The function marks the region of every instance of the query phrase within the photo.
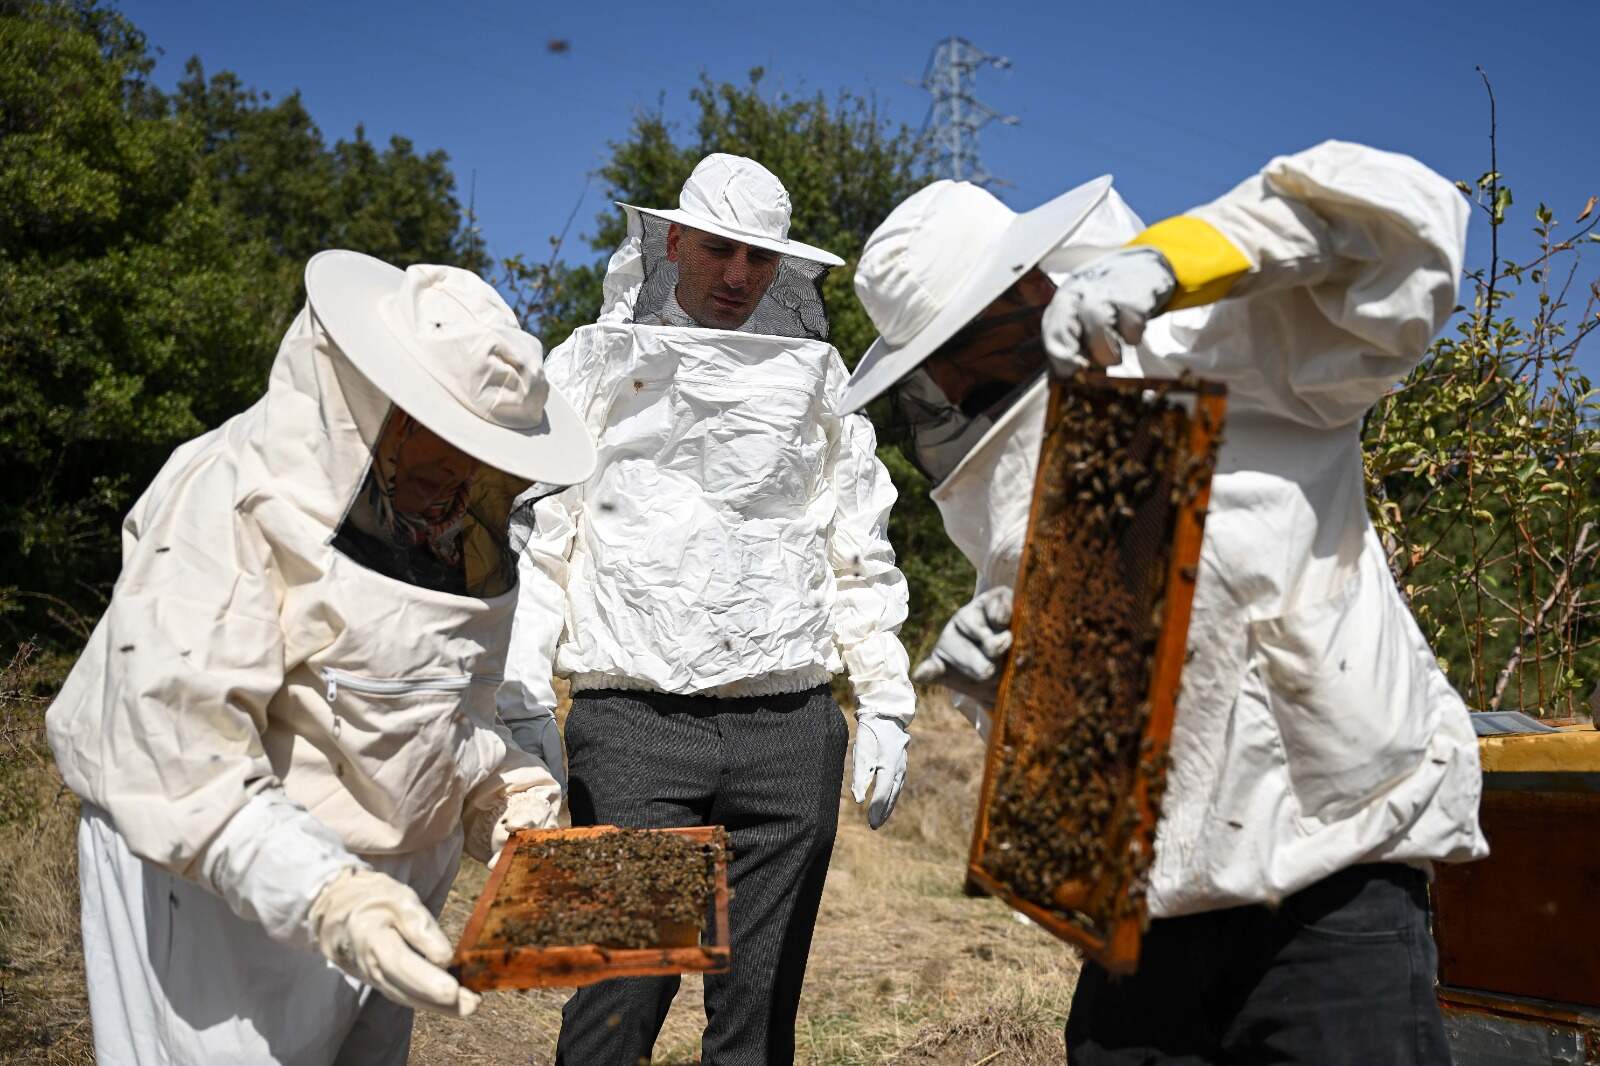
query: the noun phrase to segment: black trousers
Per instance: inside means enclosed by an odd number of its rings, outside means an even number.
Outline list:
[[[729,915],[732,955],[730,972],[705,977],[706,1028],[702,1040],[702,1061],[709,1066],[770,1066],[793,1062],[795,1019],[814,925],[836,830],[847,730],[840,708],[825,686],[801,693],[736,699],[674,696],[650,692],[592,691],[574,697],[565,732],[569,763],[569,802],[574,824],[612,824],[643,829],[715,824],[727,826],[731,846]],[[616,979],[578,990],[564,1008],[556,1062],[570,1066],[635,1065],[648,1059],[680,981],[674,977]]]
[[[1400,865],[1363,865],[1345,869],[1285,899],[1280,907],[1248,906],[1152,922],[1144,938],[1138,973],[1118,980],[1092,962],[1084,967],[1065,1028],[1069,1066],[1267,1066],[1449,1066],[1451,1060],[1434,989],[1438,958],[1429,928],[1425,876]]]

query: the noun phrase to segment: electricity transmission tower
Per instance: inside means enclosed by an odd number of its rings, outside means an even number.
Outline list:
[[[997,120],[1004,125],[1016,125],[1019,121],[1015,116],[1002,114],[977,100],[974,91],[977,71],[985,65],[1008,70],[1010,59],[987,54],[964,38],[950,37],[939,42],[931,54],[920,85],[933,96],[923,128],[923,135],[929,137],[935,153],[937,174],[942,177],[973,182],[984,187],[1004,183],[990,175],[982,163],[978,150],[978,132],[990,122]]]

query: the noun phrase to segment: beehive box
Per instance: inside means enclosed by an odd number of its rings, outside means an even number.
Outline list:
[[[1442,984],[1450,988],[1569,1004],[1595,1012],[1590,1024],[1600,1030],[1600,928],[1595,907],[1600,896],[1600,734],[1592,726],[1549,733],[1487,737],[1479,741],[1483,775],[1479,822],[1491,848],[1488,858],[1465,864],[1436,864],[1432,891]]]
[[[1158,381],[1083,375],[1072,383],[1053,385],[1012,622],[1014,644],[1000,683],[968,870],[970,889],[994,895],[1118,973],[1134,970],[1146,914],[1144,900],[1212,473],[1225,409],[1225,389],[1191,379]]]
[[[555,830],[525,830],[515,834],[502,851],[462,934],[451,969],[465,987],[475,990],[581,986],[616,977],[726,971],[729,963],[727,860],[726,832],[719,826],[642,831],[603,826]]]

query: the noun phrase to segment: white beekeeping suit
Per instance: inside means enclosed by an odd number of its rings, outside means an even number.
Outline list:
[[[1282,158],[1213,203],[1146,230],[1132,244],[1160,249],[1176,270],[1177,290],[1167,313],[1153,319],[1110,374],[1174,376],[1185,370],[1228,384],[1228,424],[1212,488],[1149,896],[1150,914],[1160,918],[1279,899],[1354,863],[1464,861],[1487,853],[1475,816],[1480,786],[1475,740],[1466,713],[1401,599],[1365,510],[1359,432],[1364,413],[1422,358],[1434,333],[1453,310],[1465,243],[1466,209],[1447,183],[1412,159],[1355,145],[1332,142]],[[973,187],[940,182],[903,203],[867,244],[857,275],[857,291],[883,335],[855,372],[846,406],[853,409],[905,378],[973,315],[1051,250],[1082,244],[1073,222],[1091,209],[1014,216],[1001,205],[982,239],[959,234],[951,205],[988,197]],[[1020,541],[1028,513],[1005,502],[1028,494],[1039,443],[1032,411],[1000,419],[934,491],[949,530],[990,585],[1007,585],[1015,574]],[[958,246],[966,260],[952,277],[938,273]],[[1057,202],[1103,196],[1093,182]]]
[[[838,415],[837,402],[847,374],[836,352],[823,341],[742,335],[734,346],[716,332],[602,323],[580,329],[550,356],[551,381],[589,415],[608,463],[589,483],[537,501],[522,560],[522,595],[501,709],[508,720],[521,716],[504,698],[514,692],[531,708],[553,708],[552,669],[579,688],[646,688],[686,694],[753,695],[812,687],[847,666],[864,710],[908,720],[914,707],[895,628],[905,619],[906,592],[884,532],[895,491],[875,456],[871,423]],[[566,610],[554,592],[565,589]]]
[[[458,865],[465,829],[484,858],[511,826],[552,822],[560,792],[542,765],[522,752],[496,718],[494,700],[517,591],[495,548],[511,495],[531,478],[570,483],[593,468],[592,444],[570,407],[547,391],[537,341],[521,331],[500,297],[472,273],[444,266],[397,269],[353,252],[323,252],[307,265],[308,302],[283,338],[264,398],[248,410],[176,451],[123,524],[123,567],[109,607],[47,716],[50,742],[66,782],[85,802],[78,850],[90,1000],[99,1062],[164,1064],[404,1062],[413,1005],[465,1014],[476,1000],[443,971],[451,950],[434,923]],[[395,510],[407,455],[428,441],[463,473],[455,492],[420,518]]]
[[[545,366],[552,382],[583,414],[600,447],[600,468],[590,481],[532,504],[513,517],[525,541],[515,632],[500,701],[505,720],[558,767],[552,675],[571,679],[574,689],[633,688],[716,697],[805,690],[846,669],[859,701],[858,717],[909,723],[916,704],[897,630],[906,617],[907,591],[886,535],[895,490],[876,454],[872,423],[839,407],[848,373],[837,351],[822,339],[826,328],[815,280],[834,257],[814,249],[814,260],[788,256],[758,309],[738,331],[675,326],[687,318],[672,295],[673,272],[660,252],[671,212],[647,213],[628,208],[630,234],[608,265],[601,318],[552,350]]]
[[[573,822],[649,828],[725,824],[731,848],[729,921],[736,954],[727,973],[706,976],[705,1061],[784,1063],[793,1057],[795,1014],[837,822],[848,731],[827,682],[846,670],[857,697],[853,790],[874,829],[890,816],[903,781],[915,698],[897,629],[907,616],[907,590],[886,535],[895,490],[876,454],[873,426],[840,408],[848,373],[827,335],[819,281],[838,257],[788,238],[790,199],[779,179],[754,160],[714,153],[696,166],[672,211],[627,207],[630,236],[610,261],[601,320],[581,328],[550,354],[549,377],[581,413],[598,442],[598,469],[587,481],[519,509],[522,587],[499,710],[524,746],[560,766],[551,674],[570,679],[573,696],[565,734]],[[675,977],[608,981],[578,991],[564,1009],[557,1061],[632,1064],[648,1058],[677,985]]]
[[[602,455],[595,479],[525,506],[514,517],[523,546],[521,596],[501,700],[501,717],[558,768],[553,674],[581,688],[648,688],[686,695],[733,696],[803,690],[846,669],[859,701],[858,717],[908,722],[916,710],[903,647],[894,633],[906,618],[906,586],[887,538],[894,486],[877,457],[872,423],[838,408],[848,372],[832,346],[815,281],[836,256],[792,241],[801,254],[787,254],[768,293],[738,332],[694,326],[674,297],[675,271],[666,259],[666,221],[707,222],[683,211],[626,210],[630,234],[608,264],[601,318],[556,347],[545,364],[552,384],[585,416]]]

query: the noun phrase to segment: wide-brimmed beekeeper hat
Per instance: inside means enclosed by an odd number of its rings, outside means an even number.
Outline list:
[[[306,264],[305,280],[311,312],[354,367],[393,402],[435,434],[485,464],[522,479],[561,485],[584,481],[596,466],[592,437],[574,409],[545,381],[541,343],[523,330],[498,292],[471,271],[443,265],[414,265],[403,271],[376,258],[352,251],[332,250],[319,253]]]
[[[854,278],[855,291],[880,335],[860,360],[849,382],[843,403],[845,412],[857,410],[902,380],[1026,273],[1069,239],[1108,195],[1112,179],[1102,175],[1028,212],[1016,213],[984,189],[971,183],[941,180],[922,189],[898,205],[866,241]]]
[[[786,189],[776,176],[756,161],[732,154],[714,153],[701,160],[682,187],[677,209],[656,209],[616,202],[625,210],[645,214],[777,253],[836,267],[844,261],[831,253],[788,237],[792,206]]]

